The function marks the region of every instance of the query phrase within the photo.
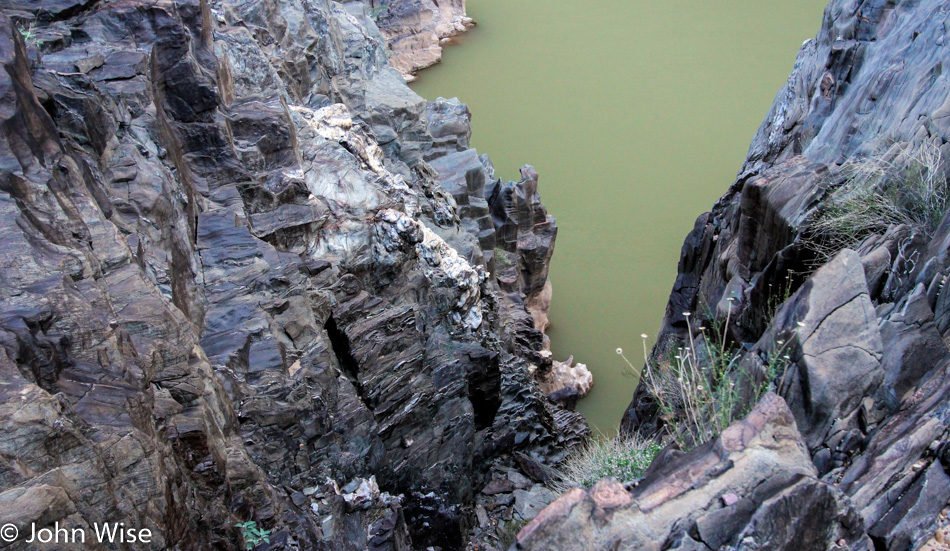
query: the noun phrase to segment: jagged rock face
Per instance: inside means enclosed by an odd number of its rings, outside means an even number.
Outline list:
[[[790,410],[779,396],[768,393],[746,419],[731,426],[717,439],[690,453],[669,459],[640,484],[629,490],[612,479],[603,479],[588,491],[574,489],[561,496],[518,534],[518,548],[527,550],[676,549],[768,549],[772,550],[835,549],[874,549],[863,530],[860,516],[840,490],[819,480]]]
[[[0,171],[0,367],[3,384],[0,519],[8,523],[82,527],[113,520],[153,531],[153,549],[243,549],[235,523],[253,519],[270,532],[274,546],[305,549],[407,549],[435,545],[458,548],[474,522],[473,496],[487,480],[491,466],[515,452],[532,466],[554,461],[586,430],[578,416],[551,406],[529,375],[529,362],[543,367],[543,336],[531,326],[524,301],[530,285],[502,292],[487,262],[495,226],[471,226],[472,220],[490,220],[484,188],[470,187],[471,205],[481,197],[484,210],[458,208],[452,182],[428,165],[447,132],[429,133],[426,102],[410,91],[390,64],[375,28],[332,1],[188,1],[34,2],[10,0],[0,3],[0,100],[3,129]],[[454,141],[460,154],[468,154],[464,125]],[[538,277],[547,269],[534,263],[530,272]]]
[[[548,273],[557,234],[555,217],[549,215],[540,198],[537,171],[529,165],[522,167],[520,182],[502,182],[496,177],[490,159],[468,148],[471,135],[471,113],[455,98],[448,100],[440,98],[428,105],[426,114],[433,137],[433,144],[425,158],[436,171],[440,182],[456,201],[463,227],[478,238],[478,245],[484,255],[484,262],[505,292],[523,294],[529,302],[544,301],[543,293],[551,291]],[[546,304],[535,317],[546,316]]]
[[[818,37],[803,44],[795,69],[756,136],[740,176],[710,212],[700,216],[684,244],[677,277],[654,354],[661,355],[667,345],[687,338],[687,314],[722,322],[729,316],[728,341],[744,351],[740,369],[761,378],[769,358],[778,353],[789,356],[789,366],[776,382],[792,413],[819,478],[839,486],[835,501],[860,514],[860,531],[872,539],[876,549],[916,549],[932,534],[941,508],[949,501],[946,415],[944,409],[950,318],[945,281],[950,269],[950,217],[930,235],[899,224],[822,263],[802,242],[812,216],[842,178],[838,166],[845,160],[879,153],[896,141],[913,147],[926,139],[947,153],[946,76],[940,68],[945,61],[944,3],[831,1]],[[648,394],[639,388],[624,418],[624,429],[652,435],[663,425]],[[728,527],[728,537],[749,533],[759,543],[767,534],[764,524],[760,529]],[[805,489],[789,481],[784,491],[805,492],[805,500],[819,499],[825,489]],[[815,529],[830,529],[827,519],[815,518]],[[827,548],[836,542],[828,536],[813,548]]]

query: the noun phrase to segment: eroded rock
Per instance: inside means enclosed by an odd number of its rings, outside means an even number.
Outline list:
[[[243,549],[237,523],[253,520],[270,534],[272,545],[293,549],[402,549],[461,546],[475,522],[474,499],[497,462],[513,468],[515,452],[541,465],[555,462],[587,431],[581,417],[550,404],[527,371],[543,347],[542,335],[521,329],[529,314],[518,294],[509,300],[485,267],[485,255],[467,255],[454,244],[492,242],[493,223],[477,231],[428,163],[450,153],[433,145],[423,101],[391,66],[378,29],[333,1],[128,1],[115,3],[67,2],[60,6],[14,1],[3,3],[3,12],[33,23],[43,41],[28,58],[23,38],[7,15],[0,16],[0,100],[4,133],[0,156],[0,357],[5,435],[0,441],[0,517],[83,528],[109,519],[152,530],[155,548]],[[455,152],[490,166],[458,139]],[[491,222],[484,193],[482,219]]]
[[[574,489],[556,499],[518,534],[519,549],[558,549],[563,550],[628,549],[818,549],[837,548],[838,542],[848,549],[872,549],[859,516],[842,492],[819,479],[790,410],[779,396],[768,393],[746,419],[734,423],[717,439],[654,470],[631,491],[611,479],[602,480],[589,491]],[[724,498],[738,495],[742,497],[734,501]]]

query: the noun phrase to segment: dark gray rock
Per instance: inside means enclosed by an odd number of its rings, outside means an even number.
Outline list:
[[[426,109],[426,118],[429,131],[432,137],[431,152],[426,155],[427,160],[455,152],[464,151],[470,148],[471,132],[471,114],[467,106],[455,98],[450,99],[438,98],[428,103]]]
[[[888,513],[868,531],[872,539],[888,549],[913,549],[933,533],[934,517],[938,516],[950,498],[950,480],[940,464],[935,463],[922,473]]]
[[[760,170],[801,153],[813,161],[826,163],[858,155],[878,152],[886,140],[912,140],[923,131],[932,136],[946,136],[950,129],[944,91],[947,75],[936,69],[944,60],[945,29],[933,22],[942,17],[945,6],[940,2],[923,4],[877,1],[856,3],[836,0],[828,5],[818,36],[803,44],[792,73],[752,142],[743,171]]]
[[[3,134],[0,159],[0,377],[3,399],[0,451],[0,518],[81,528],[109,518],[152,530],[156,549],[243,549],[236,523],[253,520],[271,533],[272,546],[293,549],[411,549],[433,545],[460,548],[475,522],[474,500],[496,463],[513,469],[517,452],[544,467],[586,436],[582,417],[549,404],[529,372],[529,362],[539,366],[542,335],[523,328],[530,315],[520,294],[508,299],[486,269],[481,243],[492,244],[494,230],[483,188],[492,180],[490,168],[448,124],[435,142],[428,129],[427,105],[389,64],[380,33],[335,2],[129,0],[117,2],[3,3],[0,19],[0,99]],[[428,162],[449,154],[449,147],[484,176],[455,201]],[[30,58],[9,16],[31,18],[44,41]],[[467,110],[457,104],[446,110],[461,118]]]
[[[856,415],[864,397],[874,392],[884,379],[884,371],[881,365],[883,345],[866,284],[863,266],[858,255],[847,248],[815,273],[777,312],[770,328],[762,338],[766,343],[786,339],[786,350],[792,363],[782,384],[785,396],[810,449],[814,450],[839,433],[857,427]]]
[[[539,512],[557,497],[552,491],[540,485],[535,485],[530,490],[518,489],[513,492],[515,500],[514,509],[516,515],[521,519],[526,520],[530,520],[536,517]]]
[[[935,326],[934,320],[923,285],[919,285],[912,293],[904,297],[892,311],[881,319],[880,327],[884,353],[882,359],[882,366],[885,372],[885,384],[888,390],[895,398],[900,399],[930,372],[944,358],[950,354]]]
[[[498,181],[485,191],[496,230],[496,242],[503,251],[515,254],[514,279],[505,271],[499,270],[499,282],[503,290],[518,290],[528,297],[537,296],[547,282],[548,270],[557,232],[556,223],[541,203],[538,188],[538,173],[530,165],[521,168],[521,181],[502,183]]]

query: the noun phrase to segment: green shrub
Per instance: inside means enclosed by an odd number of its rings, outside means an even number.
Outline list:
[[[941,153],[934,143],[926,141],[920,147],[896,149],[890,153],[846,162],[841,168],[838,178],[843,174],[843,180],[812,218],[804,244],[818,253],[818,262],[824,263],[842,249],[854,247],[871,234],[885,232],[890,225],[906,224],[915,230],[929,236],[940,222],[948,206],[950,190],[942,169]]]
[[[619,437],[608,440],[593,440],[567,457],[558,470],[558,476],[551,488],[558,492],[563,492],[573,488],[590,488],[601,478],[612,477],[621,482],[631,482],[639,479],[662,448],[657,442],[636,437]]]
[[[271,534],[270,530],[266,530],[259,527],[255,521],[252,520],[241,523],[235,524],[235,526],[241,529],[242,537],[245,542],[246,549],[250,550],[262,543],[270,543],[269,535]]]
[[[509,267],[513,265],[512,261],[509,257],[509,253],[500,247],[496,247],[494,250],[494,262],[496,269],[501,270]]]

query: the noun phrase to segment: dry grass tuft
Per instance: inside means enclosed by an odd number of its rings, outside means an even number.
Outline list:
[[[623,483],[636,481],[641,477],[662,448],[657,442],[637,437],[618,437],[610,440],[591,441],[584,447],[576,451],[563,462],[558,471],[558,479],[551,485],[554,491],[561,493],[573,488],[590,488],[601,478],[612,477]]]
[[[885,232],[890,225],[905,224],[926,235],[931,235],[942,219],[950,198],[950,189],[943,171],[940,151],[934,143],[927,141],[917,147],[905,147],[887,155],[875,156],[847,162],[841,169],[844,175],[844,182],[832,192],[831,196],[812,219],[805,244],[818,254],[818,262],[823,263],[845,248],[853,248],[871,234]]]

